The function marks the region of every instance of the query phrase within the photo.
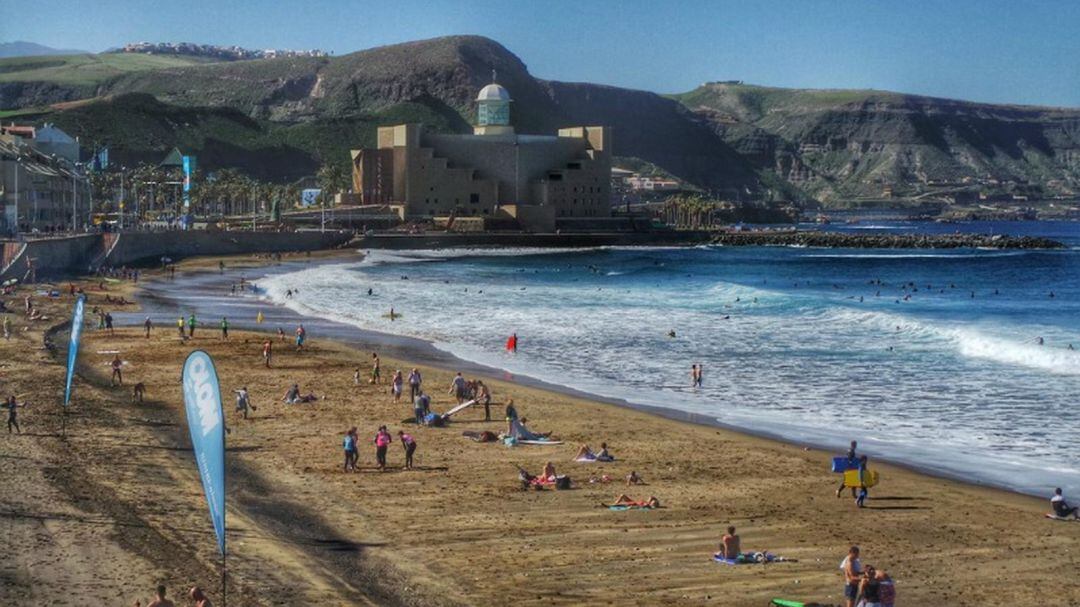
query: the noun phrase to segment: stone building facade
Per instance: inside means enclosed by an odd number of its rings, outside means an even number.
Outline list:
[[[478,94],[478,119],[472,135],[428,133],[419,123],[378,128],[376,149],[352,150],[354,191],[360,194],[362,204],[390,204],[406,219],[445,217],[514,217],[525,229],[552,230],[560,219],[610,217],[611,130],[604,126],[585,126],[561,129],[553,136],[517,134],[510,124],[510,95],[499,84],[488,84]]]

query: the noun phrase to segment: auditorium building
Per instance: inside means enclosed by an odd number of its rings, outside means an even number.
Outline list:
[[[586,223],[579,220],[604,218],[611,216],[611,135],[608,127],[584,126],[559,129],[557,136],[517,134],[510,123],[511,96],[503,86],[493,83],[483,87],[477,98],[477,118],[473,134],[446,134],[427,132],[421,124],[405,124],[378,128],[376,149],[352,150],[354,192],[360,195],[361,204],[389,204],[404,220],[471,217],[505,220],[512,218],[524,229],[549,232],[561,224]]]

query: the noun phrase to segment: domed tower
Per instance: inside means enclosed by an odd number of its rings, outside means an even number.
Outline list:
[[[473,130],[475,135],[503,135],[514,134],[514,130],[510,123],[510,104],[512,100],[507,89],[495,82],[495,74],[493,70],[492,77],[492,83],[485,86],[481,89],[476,99],[478,107],[477,118],[477,123]]]

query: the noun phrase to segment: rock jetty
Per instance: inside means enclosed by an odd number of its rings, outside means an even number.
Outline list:
[[[750,231],[746,232],[727,232],[715,234],[710,241],[714,244],[729,246],[783,246],[837,248],[929,249],[978,248],[1011,249],[1056,249],[1065,248],[1062,243],[1050,239],[1035,237],[1014,237],[1002,235],[963,234],[920,235],[914,234],[861,234],[815,231]]]

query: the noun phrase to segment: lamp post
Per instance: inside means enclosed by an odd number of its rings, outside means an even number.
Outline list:
[[[121,166],[121,171],[120,180],[121,182],[119,206],[119,226],[122,231],[124,224],[124,206],[125,208],[124,199],[125,195],[124,186],[124,173],[127,167]]]
[[[23,158],[19,155],[16,155],[16,160],[14,169],[15,173],[14,179],[15,201],[14,225],[12,231],[13,236],[17,236],[19,232],[19,172]]]

